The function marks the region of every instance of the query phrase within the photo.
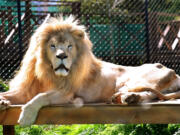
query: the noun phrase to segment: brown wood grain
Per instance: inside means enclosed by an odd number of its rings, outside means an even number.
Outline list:
[[[85,124],[114,123],[124,123],[122,124],[133,123],[135,124],[140,123],[180,123],[180,105],[178,104],[149,104],[147,105],[126,106],[118,105],[85,105],[84,107],[78,108],[74,107],[70,105],[64,106],[51,106],[42,108],[39,113],[35,124]],[[3,125],[16,125],[21,111],[21,106],[12,106],[8,109],[3,111],[0,111],[0,124]]]

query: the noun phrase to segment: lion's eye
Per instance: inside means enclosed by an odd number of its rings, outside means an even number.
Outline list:
[[[72,45],[70,45],[72,44],[68,45],[68,49],[71,50],[72,49]]]
[[[53,51],[54,50],[56,49],[56,46],[53,44],[51,44],[50,47]]]

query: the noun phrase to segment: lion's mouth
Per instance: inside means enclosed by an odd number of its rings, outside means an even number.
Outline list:
[[[67,73],[69,70],[69,69],[65,67],[65,65],[64,64],[60,64],[56,69],[55,67],[55,71],[59,70],[60,68],[60,70],[65,69]]]

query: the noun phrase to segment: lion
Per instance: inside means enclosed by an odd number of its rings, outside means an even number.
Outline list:
[[[107,103],[116,102],[120,104],[127,104],[148,102],[155,98],[163,100],[178,98],[180,97],[179,91],[180,85],[180,77],[176,74],[174,70],[168,68],[159,63],[151,64],[145,64],[135,67],[118,65],[100,60],[92,53],[92,44],[84,26],[79,24],[79,21],[72,16],[65,19],[61,16],[56,18],[51,17],[48,21],[39,26],[30,39],[29,47],[22,61],[19,71],[11,81],[9,85],[10,89],[8,92],[0,93],[0,109],[6,109],[11,104],[24,104],[18,122],[22,125],[29,125],[34,123],[41,107],[56,104],[73,104],[77,107],[81,107],[86,103],[96,103],[103,102]]]

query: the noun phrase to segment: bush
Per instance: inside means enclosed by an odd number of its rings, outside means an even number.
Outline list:
[[[6,85],[1,79],[0,81],[0,92],[4,92],[8,90],[9,89],[8,85]]]
[[[16,126],[15,128],[16,132],[16,135],[179,135],[180,133],[180,124],[76,124],[72,125],[44,125],[42,126],[34,125],[27,127]],[[0,133],[2,130],[2,125],[0,128]]]

